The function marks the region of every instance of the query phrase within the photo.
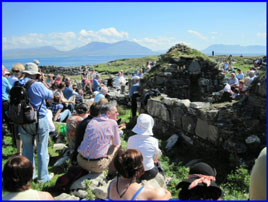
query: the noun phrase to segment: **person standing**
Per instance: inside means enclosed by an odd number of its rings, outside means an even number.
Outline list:
[[[38,66],[33,63],[27,63],[23,72],[25,74],[25,78],[19,81],[20,85],[24,85],[31,79],[36,80],[28,89],[28,95],[31,103],[36,111],[40,108],[39,112],[38,127],[37,131],[36,128],[36,123],[28,124],[19,126],[19,132],[20,132],[23,144],[23,150],[22,154],[29,159],[32,163],[34,167],[33,178],[34,179],[36,178],[35,161],[33,140],[36,135],[38,140],[37,146],[38,168],[38,180],[42,182],[46,182],[51,180],[54,175],[53,173],[49,174],[48,167],[49,160],[48,147],[49,129],[49,125],[47,117],[47,107],[44,100],[50,100],[53,96],[53,92],[45,87],[43,83],[37,81],[38,77],[40,76],[40,72],[38,70]],[[39,133],[36,134],[36,131]]]
[[[137,98],[140,97],[139,92],[139,78],[138,76],[134,76],[133,81],[133,85],[131,87],[129,91],[129,93],[131,100],[131,106],[132,116],[133,118],[136,117],[137,107]]]

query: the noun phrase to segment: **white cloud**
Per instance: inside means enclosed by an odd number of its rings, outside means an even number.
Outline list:
[[[200,33],[196,31],[192,30],[188,30],[188,34],[189,33],[203,40],[208,40],[207,37],[204,36]]]
[[[257,35],[260,39],[261,38],[266,39],[266,32],[260,33],[262,32],[258,32]]]
[[[43,34],[39,33],[31,33],[24,35],[20,35],[7,37],[7,36],[2,37],[3,47],[4,50],[10,49],[21,48],[31,48],[45,46],[52,46],[60,50],[68,50],[85,45],[93,41],[112,43],[116,42],[120,40],[124,40],[128,39],[128,32],[121,32],[117,31],[113,26],[109,28],[104,28],[97,31],[92,30],[88,30],[82,29],[79,33],[71,32],[63,32]]]
[[[155,38],[148,38],[138,39],[134,38],[133,41],[140,44],[141,45],[150,49],[154,51],[167,50],[171,47],[178,43],[183,43],[189,46],[191,44],[181,41],[180,41],[173,37],[168,37],[160,36],[160,37],[153,39]]]

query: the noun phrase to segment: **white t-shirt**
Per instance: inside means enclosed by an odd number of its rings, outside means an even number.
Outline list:
[[[144,168],[146,172],[154,167],[154,155],[161,155],[161,151],[159,148],[157,139],[151,136],[147,135],[135,135],[128,138],[128,149],[136,149],[140,151],[142,153],[144,162]]]
[[[125,85],[126,81],[124,77],[125,76],[117,76],[115,80],[116,88],[121,88],[121,85]]]

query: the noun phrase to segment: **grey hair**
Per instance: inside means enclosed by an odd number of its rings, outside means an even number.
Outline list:
[[[102,114],[106,114],[108,112],[113,110],[113,108],[117,106],[117,102],[116,101],[113,101],[106,103],[101,106],[100,113]]]

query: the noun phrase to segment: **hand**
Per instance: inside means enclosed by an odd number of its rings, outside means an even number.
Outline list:
[[[119,129],[121,130],[126,129],[126,125],[127,124],[123,123],[119,125]]]

